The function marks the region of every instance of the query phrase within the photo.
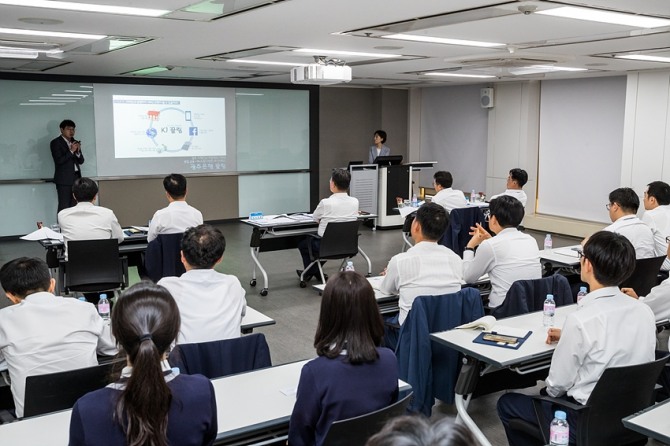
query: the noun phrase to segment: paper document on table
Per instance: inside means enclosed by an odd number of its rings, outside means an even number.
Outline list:
[[[558,248],[553,250],[553,253],[573,258],[573,259],[577,259],[580,257],[579,256],[577,251],[570,248]]]
[[[384,276],[376,276],[374,277],[368,277],[367,279],[371,285],[373,289],[378,290],[380,290],[380,287],[382,282],[384,278]]]
[[[47,227],[43,227],[31,233],[21,237],[19,239],[31,241],[36,241],[48,239],[63,241],[63,234],[56,232],[51,229]]]
[[[131,228],[133,228],[139,231],[143,232],[147,232],[149,231],[149,227],[141,226],[131,226]]]
[[[417,211],[418,209],[418,207],[409,207],[405,206],[407,207],[398,208],[400,215],[404,220],[409,214],[410,214]]]
[[[490,315],[486,315],[476,320],[456,327],[458,329],[465,329],[469,328],[476,329],[480,329],[485,332],[521,338],[527,337],[529,330],[506,326],[498,324],[495,317]]]
[[[286,388],[280,389],[280,392],[286,396],[296,396],[297,392],[297,387],[288,387],[290,388]]]

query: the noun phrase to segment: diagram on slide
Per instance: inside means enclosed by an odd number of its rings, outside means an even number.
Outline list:
[[[225,98],[139,96],[113,95],[114,142],[116,158],[131,158],[215,156],[226,156],[225,105]]]

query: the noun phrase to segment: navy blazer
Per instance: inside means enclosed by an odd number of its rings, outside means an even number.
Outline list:
[[[84,163],[84,157],[82,151],[79,158],[71,152],[67,143],[61,135],[50,142],[50,149],[55,164],[54,183],[61,185],[66,185],[71,186],[77,178],[81,178],[81,169],[75,171],[75,165],[80,165]]]

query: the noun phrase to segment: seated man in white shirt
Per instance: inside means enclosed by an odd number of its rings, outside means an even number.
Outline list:
[[[96,352],[105,355],[115,355],[117,351],[111,336],[109,326],[98,314],[93,305],[75,299],[53,296],[55,280],[51,278],[47,264],[40,259],[23,257],[8,262],[0,268],[0,283],[10,301],[14,304],[0,310],[0,363],[4,358],[8,368],[17,417],[23,416],[26,377],[94,366],[98,364]]]
[[[612,232],[600,231],[586,241],[580,260],[582,280],[589,284],[591,291],[578,304],[580,308],[568,315],[563,328],[549,328],[546,343],[558,342],[554,353],[546,382],[546,391],[550,396],[562,398],[581,404],[585,404],[605,368],[635,365],[655,360],[655,327],[653,314],[648,307],[626,296],[616,286],[632,274],[635,266],[635,254],[632,244],[623,236]],[[522,432],[512,429],[509,420],[517,418],[535,424],[536,418],[531,396],[513,393],[507,393],[498,400],[498,412],[511,445],[535,445],[538,441],[529,438]],[[578,413],[567,410],[569,426],[577,426]],[[544,406],[545,418],[551,420],[553,416],[550,403]],[[570,428],[570,445],[575,443],[575,429]]]
[[[181,260],[187,272],[178,277],[164,277],[157,283],[169,290],[179,307],[181,318],[181,326],[177,343],[198,343],[239,337],[241,332],[240,327],[246,308],[245,292],[236,276],[219,273],[213,268],[222,261],[226,241],[220,230],[206,224],[187,229],[181,241]]]
[[[322,200],[313,213],[313,217],[319,224],[317,233],[322,237],[329,222],[342,222],[355,220],[358,216],[359,204],[358,199],[351,197],[347,194],[351,180],[351,176],[350,172],[344,169],[334,169],[331,176],[329,185],[332,195]],[[320,245],[320,240],[313,237],[307,237],[298,244],[298,248],[302,257],[304,267],[306,268],[314,259],[310,257],[309,244],[311,243],[312,252],[315,257],[318,256]],[[308,281],[313,277],[319,277],[319,272],[318,268],[315,264],[305,273],[304,280]],[[299,278],[304,270],[296,270]]]
[[[656,253],[658,256],[667,251],[668,244],[665,239],[670,235],[670,185],[661,181],[655,181],[648,184],[644,194],[643,203],[645,210],[641,220],[652,228],[655,237]],[[670,270],[670,259],[667,257],[660,270],[666,271]]]
[[[182,174],[170,174],[164,178],[163,185],[166,192],[166,196],[169,203],[167,207],[156,211],[150,222],[147,238],[148,243],[152,241],[160,234],[169,234],[182,233],[188,228],[197,226],[203,224],[203,217],[201,212],[193,207],[187,204],[186,200],[187,190],[187,180]]]
[[[434,187],[437,192],[436,195],[432,198],[432,202],[440,205],[445,208],[448,213],[453,209],[458,208],[463,208],[468,204],[464,194],[461,190],[452,189],[453,179],[452,174],[447,171],[439,171],[434,174]]]
[[[609,202],[606,206],[610,218],[613,223],[602,230],[619,233],[624,236],[631,242],[635,249],[636,259],[642,259],[656,257],[656,244],[654,233],[650,227],[639,219],[636,215],[639,207],[639,198],[633,189],[629,188],[617,188],[609,194]],[[662,251],[658,255],[663,255]]]
[[[403,324],[417,296],[426,295],[438,295],[454,293],[460,291],[463,279],[461,258],[447,247],[437,244],[446,230],[448,218],[445,209],[435,203],[426,203],[417,210],[415,218],[411,226],[411,234],[416,243],[408,251],[396,255],[391,258],[387,267],[381,274],[385,276],[380,286],[380,291],[386,294],[399,294],[399,315],[389,322]],[[387,346],[394,349],[393,339],[387,335]]]
[[[524,170],[519,168],[510,169],[507,179],[506,190],[502,193],[491,197],[491,200],[499,197],[503,195],[511,196],[519,200],[525,209],[527,202],[527,195],[522,189],[528,180],[528,173]]]
[[[121,226],[112,210],[94,204],[98,195],[98,185],[90,178],[83,177],[76,180],[73,185],[73,196],[77,202],[76,206],[64,209],[58,213],[58,222],[64,239],[67,256],[67,243],[71,240],[87,240],[116,238],[120,244],[124,238]]]
[[[517,229],[524,217],[524,208],[520,201],[513,197],[507,195],[503,195],[490,201],[489,229],[495,233],[495,238],[479,224],[473,230],[471,240],[467,243],[463,256],[463,269],[465,282],[473,283],[485,273],[489,274],[492,287],[488,305],[493,308],[502,304],[512,283],[518,280],[540,279],[541,273],[540,255],[537,243],[533,237],[522,232]]]

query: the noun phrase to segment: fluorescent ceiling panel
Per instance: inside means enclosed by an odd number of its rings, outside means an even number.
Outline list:
[[[84,34],[79,33],[59,32],[46,31],[30,30],[7,28],[0,28],[0,34],[25,35],[37,36],[46,37],[57,37],[77,39],[97,40],[107,37],[106,35]]]
[[[614,57],[616,58],[634,60],[646,61],[655,62],[670,63],[670,57],[657,56],[640,54],[633,54],[631,55],[618,55]]]
[[[81,3],[71,2],[44,0],[0,0],[0,5],[7,5],[29,7],[52,9],[102,13],[126,15],[144,16],[149,17],[158,17],[168,13],[170,10],[142,8],[119,6]]]
[[[422,35],[404,34],[390,34],[381,36],[382,38],[422,42],[435,43],[451,45],[482,47],[495,47],[506,46],[502,43],[484,42],[479,41],[465,40],[445,38]]]
[[[319,49],[295,49],[294,52],[305,53],[316,55],[331,55],[354,56],[376,58],[398,58],[403,56],[401,55],[394,54],[376,53],[359,52],[351,51],[329,50]]]
[[[630,14],[594,9],[566,6],[552,9],[543,10],[535,12],[535,14],[589,21],[613,24],[622,25],[638,28],[653,28],[666,26],[670,26],[670,20],[666,19]]]

